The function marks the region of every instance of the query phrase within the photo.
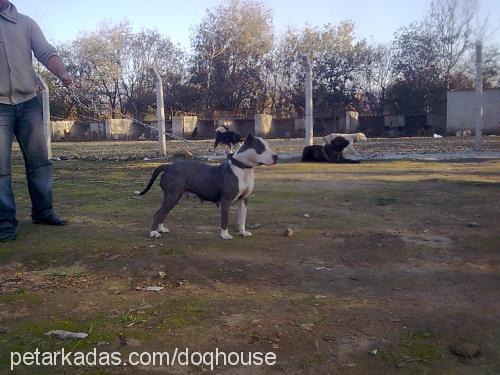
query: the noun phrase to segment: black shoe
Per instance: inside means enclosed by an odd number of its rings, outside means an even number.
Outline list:
[[[7,242],[16,240],[16,237],[15,230],[11,229],[5,230],[1,230],[0,228],[0,242]]]
[[[38,219],[40,218],[34,219],[33,218],[33,223],[38,224],[56,226],[63,226],[67,224],[67,221],[60,218],[57,215],[53,214],[44,218]]]

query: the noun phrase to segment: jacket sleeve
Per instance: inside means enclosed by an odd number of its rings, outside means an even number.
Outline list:
[[[57,56],[58,54],[55,48],[49,43],[47,41],[43,33],[37,23],[33,20],[31,20],[30,38],[32,51],[39,62],[40,61],[45,67],[49,59],[53,56]]]

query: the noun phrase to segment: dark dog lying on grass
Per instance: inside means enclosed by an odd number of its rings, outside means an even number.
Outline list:
[[[344,158],[342,154],[343,150],[349,145],[349,141],[343,137],[340,136],[335,138],[324,146],[318,145],[308,146],[303,149],[302,158],[301,162],[318,162],[341,163],[360,163],[360,160],[353,160]]]

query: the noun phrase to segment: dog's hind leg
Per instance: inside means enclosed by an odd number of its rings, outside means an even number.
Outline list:
[[[244,237],[247,237],[252,235],[252,233],[248,231],[247,232],[245,228],[246,224],[246,215],[247,211],[248,199],[243,199],[243,198],[239,200],[238,215],[238,226],[240,235]]]
[[[223,199],[222,199],[220,203],[221,207],[221,220],[220,237],[227,240],[232,240],[233,236],[229,235],[228,230],[229,209],[231,202],[231,201]]]
[[[164,200],[159,210],[154,214],[153,221],[150,232],[150,237],[157,238],[161,236],[161,233],[168,233],[169,231],[164,225],[163,223],[170,210],[175,206],[182,196],[182,192],[178,194],[169,193],[164,195]]]

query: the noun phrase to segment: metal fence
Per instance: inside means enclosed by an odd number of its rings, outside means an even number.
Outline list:
[[[489,93],[483,95],[482,82],[482,66],[481,43],[476,44],[476,90],[468,93],[462,103],[456,104],[458,93],[448,93],[448,109],[446,114],[388,114],[384,116],[360,116],[350,111],[335,117],[313,118],[312,106],[313,100],[311,87],[313,78],[308,57],[303,58],[306,74],[305,94],[306,100],[306,111],[304,118],[292,119],[257,119],[257,114],[255,119],[241,118],[222,113],[212,119],[199,119],[195,116],[173,116],[171,120],[166,120],[163,99],[163,88],[161,77],[153,68],[150,72],[154,78],[156,91],[156,121],[145,121],[133,118],[103,120],[91,117],[89,122],[50,121],[49,91],[46,84],[40,76],[43,102],[44,125],[47,130],[46,136],[50,151],[52,139],[57,141],[134,140],[148,141],[155,140],[157,145],[157,155],[161,157],[167,156],[167,148],[171,148],[170,156],[178,150],[167,140],[175,140],[186,149],[198,148],[194,142],[213,138],[215,129],[220,125],[226,125],[241,134],[258,134],[271,138],[302,139],[302,144],[311,144],[314,136],[321,137],[333,132],[363,132],[369,137],[431,137],[435,134],[456,133],[457,136],[475,133],[475,149],[480,150],[482,135],[484,129],[485,99],[490,97]],[[82,106],[91,113],[94,109],[88,104],[84,104],[75,92],[70,90],[70,95],[77,105]],[[258,121],[268,121],[264,129]],[[487,118],[491,111],[488,99]],[[203,147],[206,151],[210,153],[210,148]],[[493,94],[493,104],[497,94]],[[460,123],[456,116],[464,120]],[[491,117],[499,116],[495,113]]]

